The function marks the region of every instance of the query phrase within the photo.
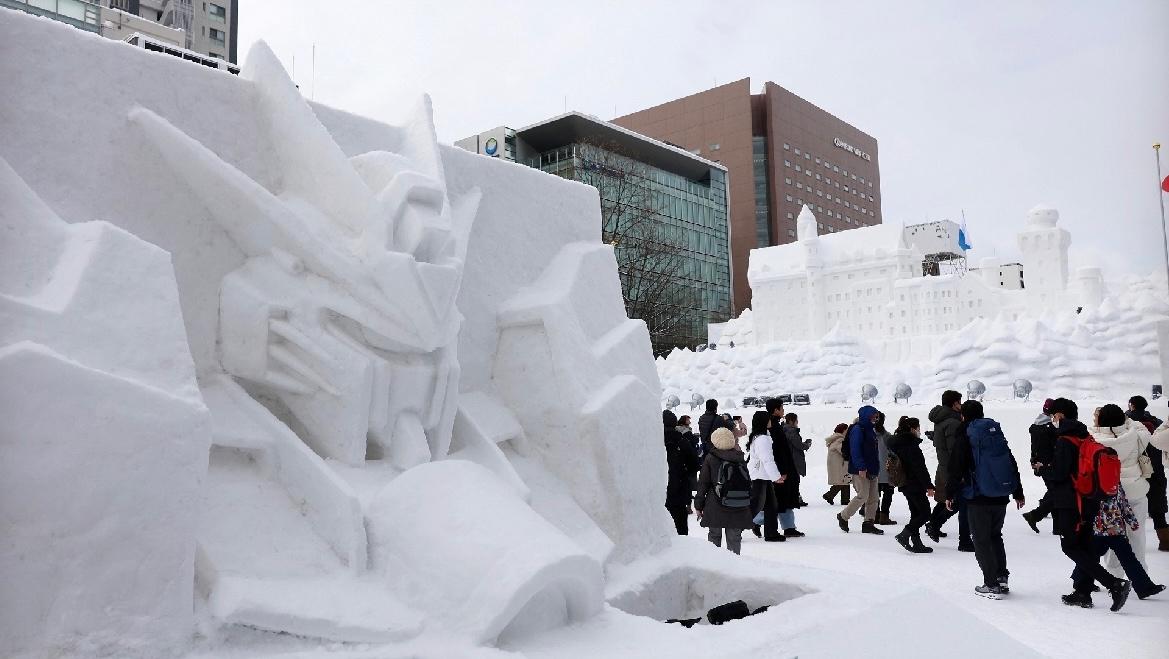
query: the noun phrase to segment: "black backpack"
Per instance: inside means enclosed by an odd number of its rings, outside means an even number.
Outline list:
[[[895,487],[901,487],[905,485],[906,476],[901,459],[896,453],[890,450],[885,461],[884,468],[888,478],[889,484]]]
[[[713,492],[721,505],[726,508],[734,509],[749,508],[751,499],[750,493],[751,481],[746,464],[722,460],[719,466]]]

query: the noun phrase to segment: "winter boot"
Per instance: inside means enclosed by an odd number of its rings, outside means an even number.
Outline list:
[[[1158,550],[1163,551],[1169,551],[1169,527],[1156,529],[1156,533],[1159,541]]]
[[[894,536],[896,541],[907,551],[914,552],[910,543],[908,529],[903,529],[902,531]]]
[[[1123,607],[1131,591],[1131,582],[1127,580],[1119,580],[1113,587],[1108,589],[1113,601],[1110,611],[1117,612]]]
[[[924,545],[919,534],[916,533],[910,536],[911,544],[913,548],[911,551],[915,553],[932,553],[933,548]]]
[[[762,538],[762,534],[760,526],[756,524],[752,526],[752,533],[758,538]]]
[[[1061,596],[1061,599],[1064,604],[1070,606],[1077,606],[1083,608],[1093,608],[1093,604],[1090,593],[1074,592],[1070,594]]]
[[[798,537],[804,537],[807,535],[795,528],[784,529],[784,536],[789,538]]]
[[[1165,585],[1158,584],[1154,584],[1153,588],[1149,591],[1144,593],[1138,593],[1138,599],[1143,600],[1147,598],[1158,594],[1162,592],[1166,589]]]
[[[833,505],[835,495],[836,493],[835,489],[829,489],[822,497],[829,505]]]
[[[931,524],[927,523],[923,528],[925,533],[934,543],[938,543],[943,536],[938,530],[934,528]]]
[[[866,533],[878,535],[883,535],[884,531],[877,527],[875,523],[871,521],[866,520],[862,525],[862,533]]]
[[[998,585],[991,586],[985,585],[975,586],[975,591],[977,595],[984,597],[988,599],[997,600],[1002,599],[1005,594]]]
[[[843,532],[848,533],[849,529],[848,521],[842,517],[839,512],[836,517],[837,517],[839,527]]]
[[[1041,518],[1035,515],[1036,511],[1030,511],[1022,514],[1022,516],[1032,530],[1036,533],[1040,532],[1037,525]]]
[[[890,519],[888,512],[879,512],[877,517],[876,524],[881,525],[896,525],[899,523]]]
[[[968,536],[964,538],[960,538],[957,549],[961,552],[965,552],[970,553],[975,552],[975,548],[972,541]]]

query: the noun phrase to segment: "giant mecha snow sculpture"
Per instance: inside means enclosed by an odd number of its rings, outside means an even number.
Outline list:
[[[644,324],[625,318],[612,250],[600,243],[596,193],[543,174],[437,145],[428,99],[402,126],[388,126],[306,103],[266,45],[254,47],[239,79],[1,11],[0,38],[11,44],[58,43],[69,60],[38,76],[52,85],[17,84],[0,106],[0,124],[22,116],[22,132],[0,134],[0,374],[0,522],[7,533],[0,551],[0,654],[7,656],[83,648],[83,654],[162,656],[189,642],[198,624],[213,635],[236,626],[341,642],[398,643],[430,634],[485,645],[589,617],[602,609],[605,566],[650,554],[668,545],[668,522],[659,502],[662,483],[644,476],[644,465],[663,463],[657,402],[660,389]],[[84,86],[77,76],[135,66],[140,78],[110,78],[93,99],[59,99],[52,90]],[[83,104],[92,126],[59,139],[52,129]],[[0,63],[4,80],[18,80],[10,63]]]

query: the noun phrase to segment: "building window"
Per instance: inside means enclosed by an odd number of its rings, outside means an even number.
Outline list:
[[[209,36],[212,41],[222,44],[225,43],[225,34],[223,31],[213,28],[209,28]]]
[[[821,160],[818,156],[816,159],[815,157],[815,162],[817,165],[821,164]]]
[[[784,165],[787,167],[791,167],[791,164],[789,160],[785,159],[784,161]]]
[[[801,189],[802,191],[803,187],[804,187],[802,182],[797,182],[796,185],[797,189]]]
[[[833,171],[836,172],[840,172],[840,170],[838,166],[833,166]]]
[[[788,143],[784,143],[783,145],[783,149],[786,150],[790,150],[790,147]]]
[[[811,160],[811,157],[809,153],[805,152],[805,159],[807,160]]]
[[[802,171],[801,166],[798,164],[795,165],[795,170],[797,173]]]
[[[786,218],[790,220],[794,219],[793,213],[789,212],[787,213],[786,214]]]
[[[792,196],[790,195],[786,195],[786,201],[788,202],[792,202],[793,200]]]
[[[820,174],[818,173],[815,174],[815,179],[818,181],[822,180],[822,178]]]
[[[710,149],[713,151],[716,151],[720,149],[720,145],[719,143],[715,143],[710,145]]]
[[[787,232],[790,238],[791,237],[795,237],[796,235],[795,231],[794,231],[790,229]]]
[[[787,185],[791,185],[792,183],[792,179],[789,177],[785,177],[785,182]]]
[[[205,6],[212,21],[223,23],[226,23],[226,10],[223,6],[213,3],[205,3]]]

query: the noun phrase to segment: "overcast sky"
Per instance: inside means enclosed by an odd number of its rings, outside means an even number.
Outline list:
[[[307,96],[345,110],[394,123],[425,92],[433,97],[439,140],[447,142],[500,125],[520,127],[560,113],[567,107],[609,119],[747,76],[756,92],[772,80],[878,138],[885,222],[915,222],[966,216],[976,256],[1017,256],[1013,235],[1031,207],[1044,202],[1060,209],[1062,225],[1073,233],[1073,267],[1087,264],[1143,273],[1164,268],[1153,142],[1165,142],[1162,169],[1169,176],[1169,0],[916,2],[872,1],[512,1],[240,0],[240,58],[255,40],[265,39],[290,70]],[[315,84],[310,60],[316,43]]]

